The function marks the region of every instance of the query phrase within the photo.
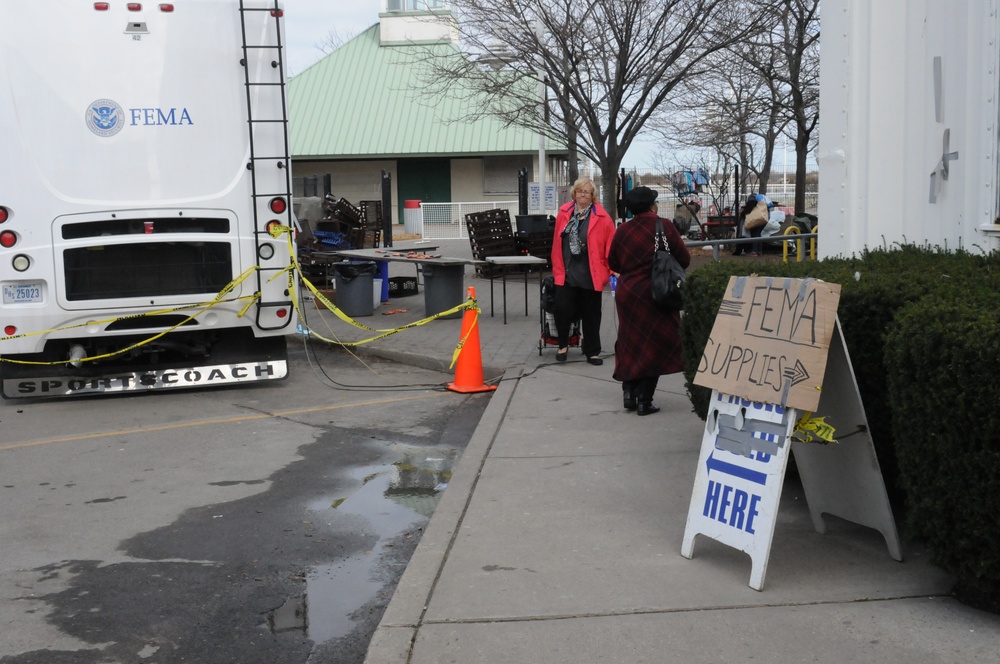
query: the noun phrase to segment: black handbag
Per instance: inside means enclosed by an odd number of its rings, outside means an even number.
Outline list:
[[[655,303],[665,310],[681,310],[683,306],[681,289],[686,279],[686,274],[683,268],[671,253],[665,236],[662,218],[658,218],[654,243],[654,252],[652,270],[652,297]]]

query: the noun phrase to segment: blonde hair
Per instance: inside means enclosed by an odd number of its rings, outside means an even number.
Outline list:
[[[573,185],[570,192],[570,197],[575,199],[575,194],[586,185],[589,185],[592,191],[592,195],[596,198],[596,186],[590,178],[586,177],[581,177],[576,180]]]

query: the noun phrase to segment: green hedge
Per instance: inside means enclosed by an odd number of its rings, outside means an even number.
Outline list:
[[[999,414],[983,419],[989,408],[1000,409],[1000,375],[993,376],[1000,360],[1000,314],[987,314],[1000,308],[1000,255],[981,256],[962,252],[944,252],[924,247],[903,246],[867,252],[856,258],[797,263],[717,262],[692,271],[685,286],[685,309],[681,325],[687,388],[695,413],[706,418],[711,391],[692,383],[730,276],[750,275],[820,279],[842,285],[839,316],[885,483],[897,520],[907,525],[913,535],[926,538],[938,563],[958,577],[958,585],[968,602],[983,606],[989,603],[973,599],[981,592],[987,597],[1000,597],[1000,467],[997,449],[985,446],[990,437],[1000,440]],[[952,457],[946,462],[925,449],[940,444],[942,428],[962,433],[975,429],[983,435],[983,448],[961,449],[959,437],[945,448]],[[985,484],[962,482],[961,473],[986,464],[992,469],[980,474]],[[948,531],[938,526],[960,510]],[[929,382],[940,386],[933,395],[923,394]],[[975,320],[978,328],[958,314],[984,316]],[[933,352],[943,344],[949,345],[946,353]],[[966,334],[977,334],[978,340],[971,344]],[[922,331],[931,320],[933,332]],[[928,475],[943,480],[929,484]],[[985,555],[987,543],[996,553]],[[948,537],[932,536],[947,531]]]
[[[890,401],[895,405],[891,424],[897,435],[899,467],[902,484],[910,489],[906,523],[909,533],[927,541],[935,562],[958,577],[956,591],[965,602],[993,611],[1000,611],[1000,376],[997,371],[1000,354],[1000,309],[995,284],[981,281],[957,284],[949,291],[935,293],[905,307],[896,318],[887,340],[886,359]]]

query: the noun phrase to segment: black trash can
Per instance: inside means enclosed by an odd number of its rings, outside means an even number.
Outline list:
[[[374,312],[373,292],[374,284],[374,276],[378,271],[378,265],[373,261],[348,261],[333,264],[335,278],[336,298],[336,306],[346,315],[352,317],[372,316]]]
[[[536,214],[532,215],[515,215],[516,228],[518,232],[527,234],[544,233],[550,231],[548,216],[543,214]]]
[[[425,264],[422,269],[424,280],[425,308],[425,315],[431,316],[450,309],[465,301],[464,284],[464,263],[454,264]],[[460,318],[463,312],[459,312],[442,318]]]

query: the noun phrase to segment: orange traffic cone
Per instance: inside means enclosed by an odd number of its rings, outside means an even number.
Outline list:
[[[478,325],[478,308],[470,307],[464,311],[461,333],[461,346],[458,352],[456,367],[455,381],[446,385],[449,390],[461,393],[472,393],[496,390],[496,386],[484,384]],[[475,301],[475,290],[471,285],[468,289],[468,297]]]

